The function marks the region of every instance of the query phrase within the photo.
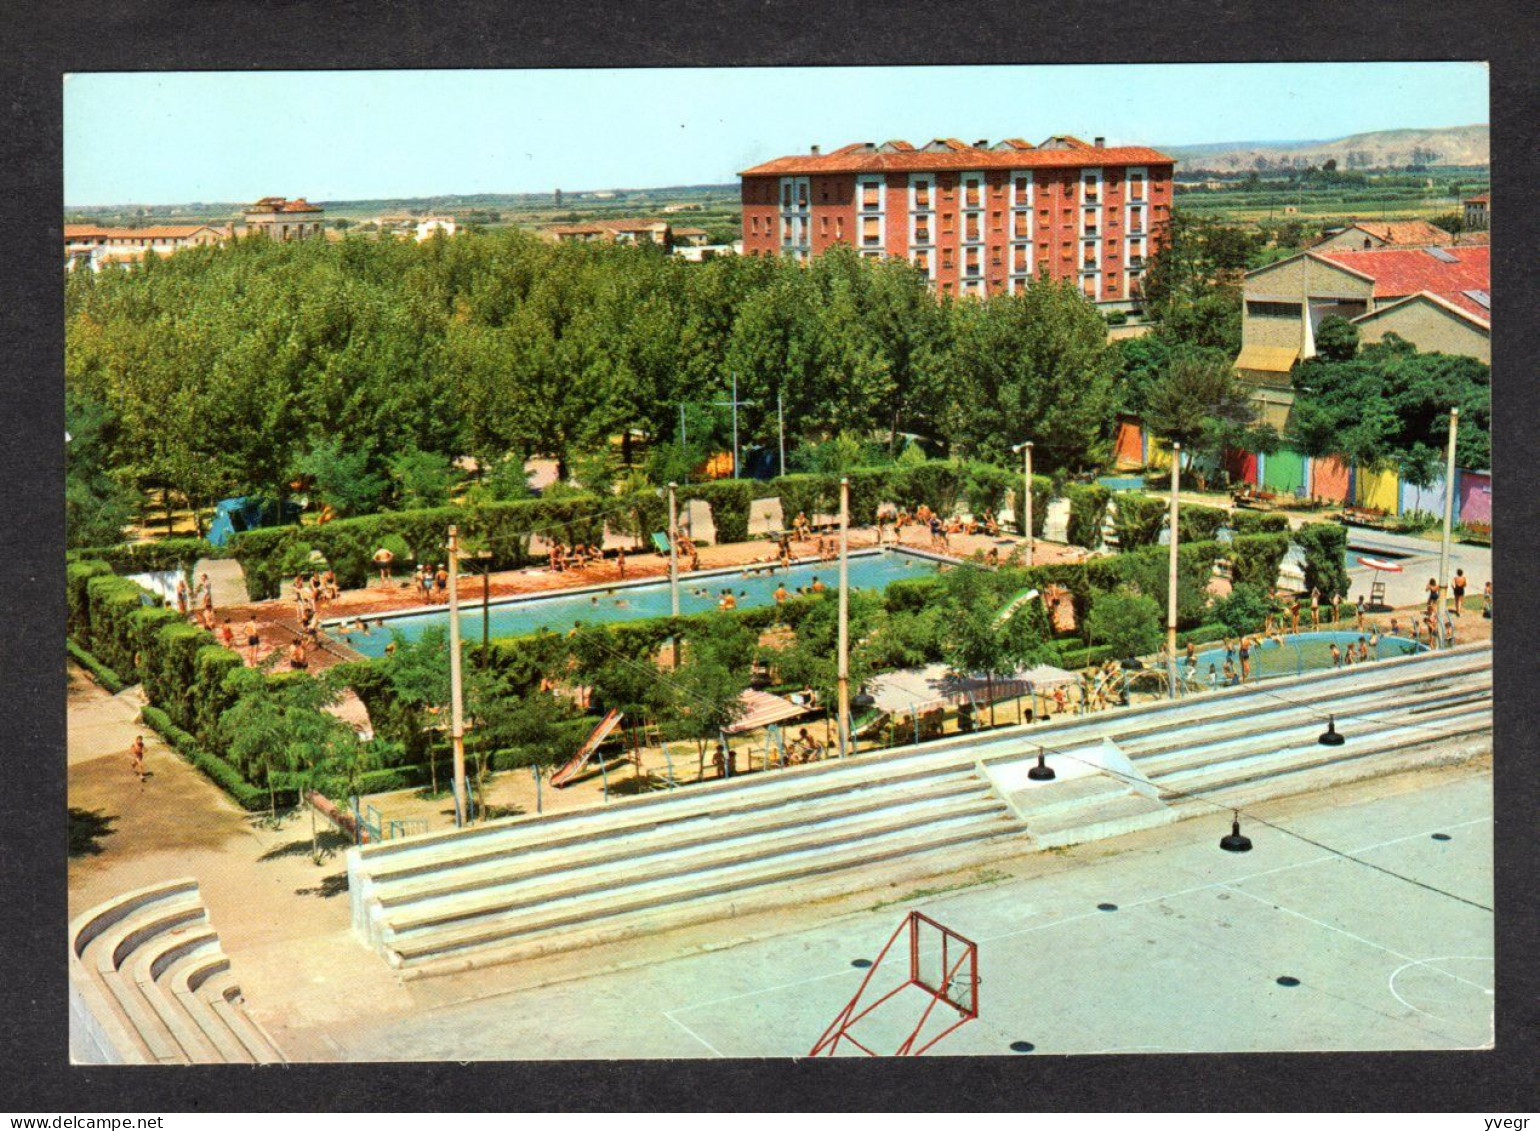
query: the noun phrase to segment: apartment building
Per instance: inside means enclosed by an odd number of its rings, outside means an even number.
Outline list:
[[[1146,147],[1107,147],[1101,137],[1090,144],[1071,136],[1055,136],[1035,146],[1019,138],[967,144],[955,138],[935,139],[919,147],[903,141],[852,143],[825,155],[815,146],[810,153],[777,158],[740,172],[744,254],[807,260],[840,243],[855,247],[862,256],[904,258],[922,271],[940,293],[977,296],[1018,291],[1037,273],[1073,281],[1092,300],[1113,310],[1139,306],[1146,268],[1169,223],[1174,159]]]

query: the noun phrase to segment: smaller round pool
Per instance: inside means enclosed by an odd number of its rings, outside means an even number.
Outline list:
[[[1334,643],[1344,652],[1350,643],[1356,645],[1363,634],[1353,631],[1323,631],[1286,635],[1281,645],[1275,638],[1253,643],[1250,659],[1252,680],[1291,676],[1333,667],[1330,647]],[[1402,637],[1381,636],[1370,652],[1375,661],[1427,651],[1426,646]],[[1211,663],[1222,678],[1226,656],[1225,647],[1221,644],[1198,650],[1192,676],[1203,686],[1208,686],[1208,669]],[[1234,666],[1239,673],[1239,661],[1236,655]],[[1186,673],[1186,665],[1179,669]]]

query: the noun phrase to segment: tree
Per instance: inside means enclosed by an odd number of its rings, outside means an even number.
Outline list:
[[[1199,453],[1216,454],[1227,447],[1241,447],[1267,438],[1258,435],[1255,412],[1229,358],[1211,351],[1186,350],[1172,353],[1162,374],[1150,385],[1145,397],[1145,420],[1150,430],[1168,441],[1181,443],[1189,465]]]
[[[65,412],[67,437],[65,495],[66,543],[68,547],[114,545],[121,541],[123,530],[133,516],[133,494],[109,469],[110,434],[116,423],[106,406],[88,394],[66,389]]]
[[[368,514],[377,508],[386,490],[385,478],[370,470],[370,454],[365,451],[345,451],[341,439],[326,437],[317,441],[296,465],[295,473],[312,481],[316,494],[341,515]]]
[[[1353,323],[1338,315],[1328,315],[1322,322],[1315,334],[1316,353],[1330,361],[1350,361],[1357,352],[1359,344],[1359,330]]]
[[[405,509],[437,507],[448,502],[452,470],[448,459],[440,454],[422,451],[411,447],[395,456],[390,462],[390,470],[400,504]]]
[[[1000,615],[1006,600],[995,587],[993,574],[966,565],[949,570],[942,577],[942,652],[946,663],[958,676],[985,675],[991,725],[995,723],[993,687],[996,678],[1011,675],[1024,665],[1047,661],[1054,656],[1046,641],[1046,617],[1040,604],[1030,603],[1007,616]]]
[[[1108,592],[1097,594],[1087,615],[1086,628],[1090,641],[1110,646],[1119,658],[1135,657],[1156,651],[1162,644],[1161,607],[1152,597],[1137,593]]]
[[[395,699],[408,714],[412,727],[407,748],[411,754],[427,753],[430,766],[430,782],[433,793],[437,794],[437,744],[428,732],[430,718],[443,715],[449,706],[450,690],[448,635],[445,628],[433,625],[415,639],[409,639],[398,629],[392,629],[391,636],[394,647],[383,659],[376,661]]]
[[[340,780],[349,795],[360,771],[364,768],[372,753],[348,724],[324,710],[340,698],[340,687],[330,679],[302,675],[274,678],[259,670],[240,667],[225,677],[235,702],[220,716],[219,729],[231,757],[241,766],[261,765],[270,792],[270,803],[276,812],[273,772],[278,769],[286,770],[302,801],[310,791],[322,792],[327,783]],[[313,863],[322,863],[314,803],[310,807]]]
[[[665,736],[696,741],[699,760],[699,773],[703,778],[706,746],[743,714],[742,692],[748,687],[754,644],[753,635],[737,621],[713,618],[696,627],[686,636],[683,663],[667,680],[665,696],[672,709],[664,725]]]

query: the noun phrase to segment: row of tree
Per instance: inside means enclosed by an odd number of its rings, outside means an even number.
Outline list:
[[[729,258],[691,265],[642,248],[544,243],[516,231],[424,242],[350,240],[286,243],[251,238],[223,247],[187,249],[129,272],[74,273],[68,282],[66,375],[72,411],[99,418],[98,467],[138,484],[165,484],[197,506],[232,493],[283,493],[291,482],[352,460],[356,498],[337,499],[344,511],[403,504],[420,484],[434,482],[418,452],[442,465],[465,454],[490,467],[541,455],[571,465],[621,435],[660,446],[681,442],[681,410],[692,447],[724,440],[726,400],[736,377],[742,443],[774,444],[783,418],[791,446],[840,434],[922,434],[954,452],[1000,458],[1014,441],[1031,437],[1047,466],[1090,467],[1105,450],[1118,356],[1095,309],[1071,285],[1037,281],[1021,295],[962,302],[938,300],[912,266],[835,251],[804,267],[773,259]]]

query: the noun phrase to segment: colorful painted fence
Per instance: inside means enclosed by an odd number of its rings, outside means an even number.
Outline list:
[[[1152,436],[1148,440],[1146,451],[1146,464],[1150,469],[1159,470],[1168,469],[1171,465],[1171,450],[1169,444]]]
[[[1457,493],[1456,500],[1458,508],[1457,520],[1468,523],[1491,523],[1491,477],[1489,472],[1457,470]]]
[[[1404,514],[1420,511],[1434,516],[1442,520],[1445,503],[1445,483],[1442,475],[1433,484],[1423,487],[1418,486],[1403,480],[1400,485],[1399,513]]]
[[[1255,453],[1232,449],[1225,452],[1224,467],[1231,479],[1237,483],[1249,483],[1254,485],[1258,483],[1258,458]]]
[[[1397,513],[1400,499],[1399,478],[1394,470],[1376,471],[1358,467],[1355,477],[1355,505],[1362,507],[1380,510],[1390,514]]]
[[[1142,429],[1138,421],[1119,420],[1114,440],[1115,465],[1120,468],[1142,467],[1145,461],[1144,450],[1145,441]]]
[[[1298,450],[1285,446],[1266,456],[1262,469],[1262,485],[1265,489],[1280,494],[1292,495],[1304,488],[1306,464],[1304,455]]]
[[[1312,496],[1344,504],[1351,500],[1352,474],[1350,465],[1339,457],[1315,458],[1311,462],[1309,491]]]

